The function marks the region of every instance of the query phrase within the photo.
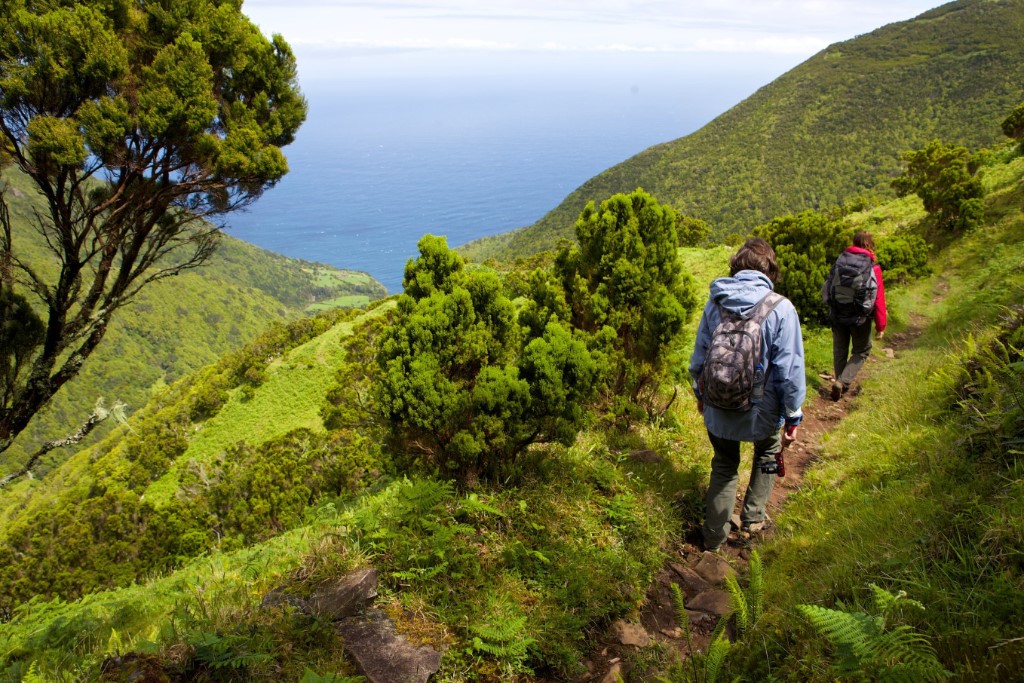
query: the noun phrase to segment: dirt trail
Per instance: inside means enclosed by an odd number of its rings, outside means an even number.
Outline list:
[[[725,596],[720,585],[707,581],[706,577],[728,569],[723,561],[703,552],[696,537],[678,543],[671,558],[648,590],[646,603],[640,614],[640,623],[649,636],[685,658],[688,654],[686,638],[677,621],[670,587],[674,582],[683,590],[690,617],[692,643],[694,650],[704,650],[720,615],[726,612]],[[822,436],[843,419],[860,390],[858,383],[837,402],[830,399],[831,376],[822,375],[822,392],[805,402],[803,419],[797,440],[785,453],[786,477],[777,479],[767,507],[769,518],[775,518],[790,495],[802,486],[806,472],[820,455]],[[626,679],[630,663],[630,655],[637,650],[637,646],[624,644],[622,635],[613,627],[584,664],[588,670],[575,680],[579,682],[612,683],[618,675]],[[741,575],[745,573],[751,549],[773,534],[774,526],[770,525],[764,532],[753,536],[734,529],[723,548],[725,557],[734,570]],[[925,325],[922,320],[912,320],[907,330],[875,342],[875,346],[884,348],[884,355],[871,355],[859,379],[871,373],[873,365],[910,346]],[[737,493],[737,514],[746,488],[746,478],[742,471]],[[646,681],[645,672],[634,672]],[[738,515],[733,515],[734,524],[738,524]]]

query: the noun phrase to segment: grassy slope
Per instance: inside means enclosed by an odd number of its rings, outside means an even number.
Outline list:
[[[439,681],[464,681],[471,670],[486,680],[509,680],[545,662],[556,676],[564,676],[590,629],[635,609],[662,557],[657,548],[699,520],[709,449],[690,397],[684,391],[665,425],[622,437],[591,430],[572,448],[539,452],[523,463],[520,485],[466,496],[428,482],[395,481],[316,511],[315,522],[243,551],[219,553],[143,585],[92,595],[73,603],[34,603],[0,628],[0,649],[12,671],[24,671],[34,660],[52,677],[82,666],[87,680],[107,652],[130,650],[158,653],[165,666],[197,654],[205,633],[234,638],[229,652],[266,655],[247,669],[258,681],[298,675],[308,666],[322,673],[350,671],[329,631],[290,614],[258,609],[262,594],[282,583],[301,593],[318,580],[354,566],[374,565],[382,571],[382,603],[411,637],[447,649]],[[780,519],[777,537],[763,551],[767,566],[767,614],[728,660],[733,674],[763,681],[770,671],[779,680],[834,680],[827,667],[828,649],[794,616],[796,603],[860,605],[868,582],[905,590],[928,606],[924,617],[906,619],[932,638],[944,665],[970,680],[998,680],[996,668],[1020,661],[1020,644],[992,647],[1019,635],[1024,613],[1020,549],[1024,536],[1024,471],[972,461],[962,437],[962,415],[950,410],[957,352],[969,331],[984,339],[1006,305],[1019,302],[1024,286],[1024,159],[985,169],[990,224],[947,248],[936,259],[937,276],[906,289],[890,290],[891,336],[924,319],[931,322],[916,348],[875,364],[855,409],[829,438],[824,456]],[[278,427],[304,424],[310,410],[256,414],[232,396],[219,416],[207,421],[188,452],[202,458],[269,419]],[[249,400],[250,407],[274,405],[280,387],[301,379],[315,359],[337,362],[332,347],[348,330],[345,323],[287,354]],[[912,226],[923,216],[916,200],[901,200],[848,218],[882,235]],[[683,250],[682,258],[704,284],[721,272],[729,249]],[[829,364],[827,335],[811,333],[807,343],[812,375]],[[534,642],[496,654],[474,647],[474,637],[495,646]],[[88,472],[88,458],[80,458],[63,473],[71,481]],[[641,447],[662,456],[662,462],[638,462],[628,455]],[[436,499],[421,510],[412,502],[431,495]],[[214,429],[234,432],[217,439]],[[504,627],[507,643],[494,634]]]
[[[205,421],[190,442],[188,448],[166,475],[151,485],[144,495],[157,506],[176,492],[181,468],[190,461],[209,462],[236,442],[262,443],[296,429],[323,430],[323,425],[319,411],[327,392],[333,384],[335,371],[344,359],[341,341],[352,332],[353,322],[344,322],[336,325],[329,331],[291,351],[287,356],[272,362],[268,378],[250,399],[237,389],[217,414]]]
[[[649,149],[589,180],[532,227],[465,245],[461,251],[478,262],[490,257],[507,260],[552,248],[559,238],[571,238],[573,223],[586,202],[641,187],[682,212],[710,221],[717,236],[746,232],[775,216],[808,208],[833,206],[859,193],[870,192],[898,172],[901,151],[922,146],[936,136],[974,148],[1000,141],[999,123],[1022,98],[1020,83],[1024,81],[1024,1],[963,0],[932,10],[911,21],[894,24],[832,46],[806,61],[691,135]]]
[[[958,410],[954,393],[963,381],[957,370],[976,337],[982,345],[1009,306],[1019,305],[1024,289],[1024,157],[1010,165],[985,169],[990,224],[945,250],[934,262],[936,275],[909,288],[892,292],[890,307],[899,314],[893,332],[912,324],[926,326],[913,348],[900,351],[896,359],[872,365],[854,411],[828,436],[823,459],[811,470],[802,491],[791,498],[779,524],[780,532],[765,550],[767,569],[766,616],[733,666],[734,673],[766,672],[768,666],[784,680],[829,680],[828,651],[795,616],[796,604],[820,604],[866,610],[870,582],[895,592],[902,590],[925,605],[925,612],[904,614],[907,623],[930,637],[942,663],[964,680],[1016,680],[1024,650],[1018,638],[1024,625],[1024,514],[1024,471],[1018,458],[1004,450],[982,454],[977,447],[1002,416]],[[907,218],[905,206],[879,208],[872,224],[889,230]]]
[[[474,558],[465,569],[475,580],[450,569],[448,577],[424,576],[422,582],[403,574],[423,549],[391,550],[379,545],[382,532],[360,530],[361,519],[392,515],[408,484],[400,480],[369,492],[341,508],[329,507],[315,515],[320,521],[249,549],[198,560],[144,588],[130,587],[87,596],[65,609],[57,606],[23,612],[16,625],[0,633],[1,646],[14,670],[25,670],[19,652],[36,652],[49,673],[94,664],[108,646],[111,628],[127,641],[169,643],[187,636],[162,629],[172,611],[195,602],[192,585],[209,585],[203,609],[219,614],[200,628],[214,630],[262,620],[256,605],[268,589],[315,571],[317,576],[372,561],[384,573],[383,602],[407,628],[425,632],[436,647],[456,637],[463,643],[474,636],[468,624],[485,625],[496,609],[530,618],[523,635],[545,644],[530,649],[530,659],[545,661],[556,671],[575,665],[586,628],[636,607],[662,558],[660,546],[680,530],[671,502],[693,491],[704,475],[708,448],[692,411],[677,408],[677,418],[688,426],[682,432],[609,443],[597,432],[569,451],[556,447],[523,464],[523,486],[476,497],[445,490],[438,524],[444,527],[456,521],[442,510],[471,506],[473,531],[445,539],[444,555],[453,562]],[[246,398],[238,387],[216,414],[192,428],[188,450],[144,494],[145,501],[159,508],[178,494],[179,473],[193,461],[209,461],[240,439],[255,444],[299,426],[321,430],[318,409],[344,355],[340,345],[357,321],[341,323],[271,363],[267,379]],[[115,434],[92,451],[83,451],[41,481],[20,483],[1,501],[0,522],[6,528],[51,506],[73,504],[71,497],[113,486],[102,472],[114,472],[125,456]],[[723,270],[726,250],[682,252],[705,282]],[[173,403],[193,393],[194,388],[158,396],[133,420],[134,424],[159,412],[179,413]],[[493,672],[525,671],[526,660],[514,658],[497,662],[477,661],[474,668]],[[655,465],[625,458],[633,448],[654,447],[666,460]],[[482,651],[465,660],[460,654],[446,660],[444,678],[459,680],[458,670],[483,656]],[[92,632],[69,650],[59,643],[86,621]],[[307,651],[291,654],[306,667],[316,658]],[[53,608],[68,618],[50,629]],[[335,656],[328,670],[343,671],[345,664]],[[258,575],[245,578],[253,563],[260,567]],[[478,508],[471,498],[497,512]],[[425,609],[430,617],[413,618]]]
[[[42,441],[65,436],[86,418],[97,398],[106,398],[107,406],[119,400],[127,404],[130,411],[144,405],[152,392],[218,359],[222,354],[251,340],[270,325],[330,306],[362,306],[385,294],[383,287],[366,274],[287,258],[226,236],[216,255],[201,268],[149,286],[115,318],[101,347],[90,359],[77,378],[70,382],[7,453],[0,455],[0,464],[22,462]],[[29,179],[13,172],[3,178],[13,190],[9,194],[18,254],[45,271],[48,257],[34,231],[28,228],[36,203]],[[53,458],[64,457],[58,450]]]

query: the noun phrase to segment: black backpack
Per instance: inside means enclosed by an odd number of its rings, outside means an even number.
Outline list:
[[[766,379],[766,369],[760,366],[762,351],[762,337],[761,326],[769,314],[785,297],[770,291],[745,317],[720,307],[721,321],[714,330],[700,377],[700,393],[704,402],[722,409],[747,411],[760,400]]]
[[[874,272],[874,263],[869,255],[844,251],[839,257],[833,267],[829,277],[828,299],[832,321],[839,324],[857,326],[864,324],[872,314],[877,294],[877,283]]]

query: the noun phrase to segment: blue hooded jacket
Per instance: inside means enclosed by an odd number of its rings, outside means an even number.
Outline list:
[[[762,367],[767,368],[764,397],[748,411],[731,411],[704,404],[704,421],[709,432],[720,438],[738,441],[758,441],[768,437],[785,423],[789,426],[799,424],[802,418],[801,407],[806,395],[803,347],[799,319],[796,309],[788,299],[783,299],[768,316],[762,326]],[[721,320],[719,305],[736,314],[747,315],[773,288],[771,280],[760,271],[743,270],[730,277],[717,278],[710,286],[710,297],[701,319],[689,368],[695,392],[699,399],[698,384],[713,332]]]

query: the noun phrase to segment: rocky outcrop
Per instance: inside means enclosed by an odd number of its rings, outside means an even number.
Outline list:
[[[342,637],[347,651],[355,661],[360,671],[367,679],[368,683],[424,683],[439,669],[441,655],[427,646],[415,647],[397,632],[393,623],[380,611],[371,609],[361,615],[344,619],[338,625],[338,630]]]
[[[375,569],[369,568],[351,572],[341,577],[320,583],[308,598],[296,596],[281,588],[270,591],[262,602],[264,607],[289,607],[311,615],[335,621],[346,651],[369,683],[425,683],[439,668],[441,655],[428,646],[414,646],[398,633],[394,623],[378,610],[368,609],[377,596],[378,575]]]
[[[378,574],[375,569],[368,568],[351,572],[339,578],[330,580],[320,584],[307,601],[311,612],[316,615],[337,621],[358,614],[367,608],[377,596]]]

